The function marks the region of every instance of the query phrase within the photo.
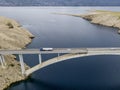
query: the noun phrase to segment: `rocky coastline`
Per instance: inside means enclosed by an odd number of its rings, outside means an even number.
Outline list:
[[[11,49],[13,50],[25,48],[25,46],[31,42],[33,37],[34,37],[30,32],[22,27],[21,26],[19,23],[12,19],[0,16],[0,49],[2,50]],[[15,59],[17,58],[13,55],[4,55],[5,60],[6,64],[5,68],[2,67],[0,63],[0,90],[4,90],[10,86],[12,84],[16,82],[21,81],[26,79],[23,75],[22,77],[21,71],[20,64],[18,60]],[[28,68],[30,67],[25,64],[25,67]]]
[[[107,26],[111,27],[118,28],[118,32],[120,35],[120,12],[111,11],[97,10],[92,10],[94,11],[89,11],[88,13],[81,15],[77,14],[79,15],[75,15],[73,14],[72,16],[80,17],[89,21],[94,24],[99,24],[100,25]]]

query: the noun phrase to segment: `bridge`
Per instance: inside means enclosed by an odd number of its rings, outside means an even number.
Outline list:
[[[49,51],[42,51],[39,49],[32,49],[16,50],[0,50],[0,62],[3,68],[6,66],[6,61],[5,63],[4,55],[6,55],[17,54],[19,57],[21,67],[21,71],[22,75],[27,76],[28,76],[34,72],[49,65],[63,61],[74,58],[89,56],[100,55],[120,55],[120,48],[53,48],[53,50]],[[24,63],[23,54],[37,54],[39,57],[39,63],[36,65],[26,70],[25,69]],[[44,54],[58,54],[57,56],[51,59],[45,60],[47,61],[42,61],[41,55],[43,55]],[[59,54],[64,54],[62,55]]]

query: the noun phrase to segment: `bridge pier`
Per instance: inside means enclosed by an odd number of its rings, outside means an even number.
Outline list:
[[[60,53],[58,53],[58,58],[60,55]]]
[[[6,66],[7,65],[5,61],[4,55],[1,55],[2,61],[3,59],[4,66]]]
[[[59,59],[60,53],[58,53],[57,59]]]
[[[6,67],[6,63],[3,55],[0,55],[0,61],[2,68],[5,68]]]
[[[42,59],[41,54],[38,54],[39,60],[39,64],[43,63],[42,62]]]
[[[21,68],[22,75],[25,75],[25,68],[23,59],[23,55],[21,54],[19,54],[19,57]]]

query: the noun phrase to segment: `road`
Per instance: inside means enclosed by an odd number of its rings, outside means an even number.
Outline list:
[[[115,53],[113,52],[118,53],[120,53],[120,48],[116,47],[118,48],[53,48],[53,50],[49,51],[40,51],[40,49],[29,49],[15,50],[0,50],[0,54],[6,55],[7,54],[45,54],[60,53],[105,53],[103,52],[111,53]]]

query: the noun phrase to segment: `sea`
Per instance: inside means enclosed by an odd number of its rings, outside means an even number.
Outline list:
[[[44,47],[59,48],[83,48],[112,47],[120,47],[120,36],[117,32],[117,28],[108,27],[104,26],[98,25],[93,24],[88,21],[81,18],[72,16],[56,14],[54,13],[76,14],[84,14],[92,10],[103,10],[116,11],[120,11],[120,7],[103,7],[95,6],[97,7],[91,6],[92,7],[87,6],[83,7],[82,6],[74,7],[48,7],[42,6],[44,7],[0,7],[0,16],[3,16],[8,17],[14,19],[19,22],[22,26],[23,27],[29,30],[35,37],[32,41],[26,48],[29,49],[39,49]],[[79,58],[71,59],[50,65],[39,70],[33,73],[30,78],[24,81],[11,85],[7,90],[120,90],[120,56],[114,55],[99,55],[95,56],[91,56]],[[24,55],[24,59],[26,63],[27,64],[31,67],[38,64],[38,56],[36,55]],[[44,61],[57,56],[57,54],[45,54],[47,55],[42,55],[42,61]]]

